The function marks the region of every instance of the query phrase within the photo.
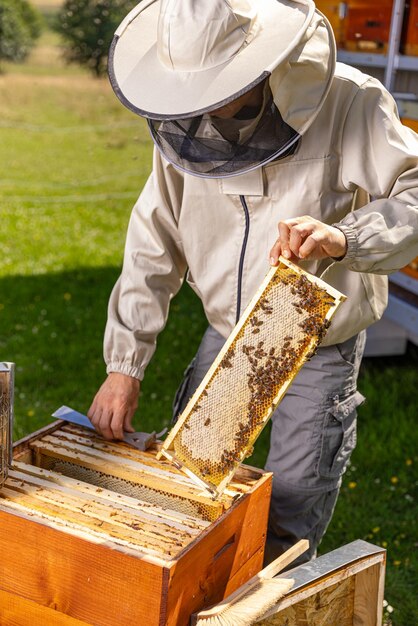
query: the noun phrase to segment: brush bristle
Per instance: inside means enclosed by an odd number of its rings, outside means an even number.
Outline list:
[[[235,602],[226,607],[217,614],[206,618],[202,617],[197,620],[196,626],[251,626],[258,620],[271,608],[277,603],[279,599],[289,591],[294,583],[294,579],[274,578],[270,580],[264,580]]]

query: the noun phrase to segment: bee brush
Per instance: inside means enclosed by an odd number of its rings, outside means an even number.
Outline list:
[[[280,572],[308,549],[310,543],[306,540],[301,540],[271,563],[220,603],[209,609],[201,611],[192,617],[192,626],[250,626],[258,620],[290,590],[294,583],[294,579],[274,578],[276,574]]]

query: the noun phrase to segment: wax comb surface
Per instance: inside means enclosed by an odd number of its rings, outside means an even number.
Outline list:
[[[312,355],[328,328],[332,315],[345,297],[324,282],[308,274],[295,265],[281,258],[278,268],[272,268],[227,341],[225,345],[166,439],[160,453],[170,459],[209,490],[216,498],[226,488],[238,464],[251,454],[254,442],[304,362]]]

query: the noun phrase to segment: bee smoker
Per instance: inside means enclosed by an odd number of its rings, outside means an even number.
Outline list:
[[[13,412],[14,400],[14,363],[4,363],[0,362],[0,489],[7,478],[8,468],[11,465],[12,457]]]

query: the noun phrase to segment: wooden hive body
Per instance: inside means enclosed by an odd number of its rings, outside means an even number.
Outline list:
[[[14,444],[14,461],[0,495],[0,624],[22,625],[38,623],[46,626],[91,624],[97,626],[186,626],[192,613],[225,597],[261,569],[271,489],[271,475],[247,466],[239,468],[226,495],[216,502],[166,460],[156,461],[158,445],[144,454],[122,443],[108,443],[87,429],[60,421]]]

